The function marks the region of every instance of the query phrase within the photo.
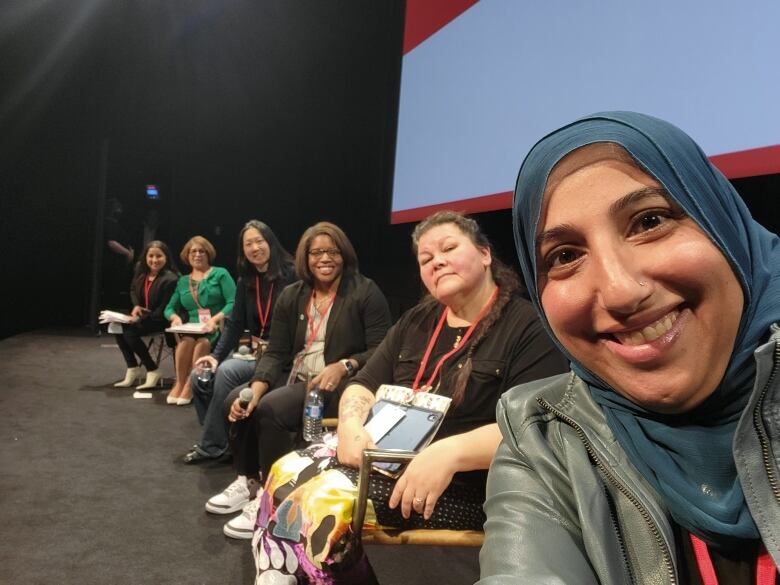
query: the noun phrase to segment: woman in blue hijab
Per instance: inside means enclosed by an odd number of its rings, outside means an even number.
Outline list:
[[[780,328],[780,240],[753,220],[737,193],[688,135],[667,122],[635,112],[608,112],[588,116],[551,133],[536,144],[523,162],[518,178],[513,211],[516,244],[529,293],[548,331],[572,363],[572,373],[515,388],[504,395],[497,412],[504,440],[491,469],[488,484],[486,539],[480,558],[483,583],[629,584],[633,583],[774,583],[780,550]]]

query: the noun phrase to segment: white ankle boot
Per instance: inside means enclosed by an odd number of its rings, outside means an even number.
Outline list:
[[[133,386],[136,382],[141,380],[142,374],[142,369],[140,366],[138,367],[127,368],[125,376],[123,380],[114,384],[114,387],[128,387]]]
[[[147,371],[146,378],[143,384],[141,384],[135,388],[139,390],[153,388],[157,386],[162,383],[163,377],[159,370],[154,370],[152,371]]]

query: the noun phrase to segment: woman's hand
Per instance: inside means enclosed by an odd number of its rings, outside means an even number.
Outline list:
[[[144,310],[141,306],[137,305],[132,308],[130,315],[132,319],[131,322],[135,322],[139,320],[139,319],[142,315],[144,311]]]
[[[177,327],[182,325],[182,320],[178,314],[173,314],[170,319],[171,326],[173,327]]]
[[[431,517],[439,497],[451,482],[454,474],[458,469],[456,460],[457,456],[452,449],[448,448],[444,440],[430,445],[414,457],[396,483],[389,501],[389,508],[394,509],[400,502],[402,517],[409,519],[412,510],[422,515],[427,520]]]
[[[222,320],[215,316],[208,319],[204,325],[207,332],[210,333],[214,332],[218,327]]]
[[[216,373],[218,366],[218,361],[214,357],[210,355],[206,355],[199,358],[193,364],[195,368],[202,368],[207,365],[211,368],[214,373]]]
[[[346,375],[346,370],[343,364],[336,362],[326,366],[316,377],[314,377],[308,387],[309,390],[312,386],[318,386],[321,390],[329,392],[336,390],[343,377]]]
[[[409,464],[403,475],[397,481],[389,502],[389,508],[395,508],[400,502],[402,515],[408,519],[412,509],[422,514],[426,520],[431,517],[438,499],[451,482],[453,475],[457,472],[488,469],[501,439],[501,434],[496,423],[491,423],[467,432],[451,436],[431,444],[417,455]]]
[[[363,451],[366,449],[376,448],[376,446],[362,424],[356,419],[352,419],[340,423],[337,430],[338,438],[337,456],[339,463],[352,467],[359,468],[361,464]]]
[[[236,422],[249,417],[255,408],[263,394],[267,391],[268,386],[265,382],[257,381],[252,383],[250,387],[253,393],[253,397],[245,409],[240,406],[240,397],[237,397],[231,405],[230,411],[228,415],[228,420],[231,422]]]

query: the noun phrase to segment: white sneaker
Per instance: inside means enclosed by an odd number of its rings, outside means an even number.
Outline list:
[[[247,486],[247,478],[244,476],[240,476],[222,492],[209,499],[205,506],[207,511],[214,514],[230,514],[242,510],[249,501],[249,490]]]
[[[224,525],[223,531],[226,536],[236,539],[252,539],[255,527],[259,506],[260,498],[255,498],[245,506],[241,515],[235,517]]]

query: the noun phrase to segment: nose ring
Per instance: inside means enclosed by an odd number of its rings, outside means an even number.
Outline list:
[[[643,287],[647,284],[646,283],[642,281],[638,281],[638,284]]]

